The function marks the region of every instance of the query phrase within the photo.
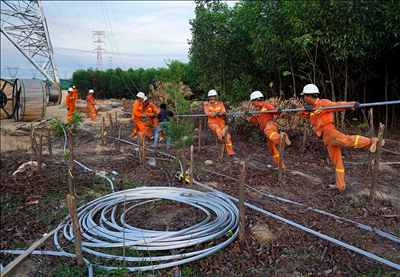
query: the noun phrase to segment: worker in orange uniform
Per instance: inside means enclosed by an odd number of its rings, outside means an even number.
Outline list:
[[[217,135],[219,140],[226,144],[226,150],[229,157],[234,159],[236,158],[235,153],[232,146],[231,136],[227,132],[226,127],[223,119],[227,117],[226,112],[224,105],[221,103],[216,101],[217,96],[217,92],[215,90],[211,90],[208,92],[208,96],[209,102],[204,107],[205,112],[208,117],[208,125],[213,132]],[[225,137],[228,136],[226,143],[225,141]]]
[[[372,139],[358,135],[351,136],[343,134],[336,129],[333,124],[333,112],[337,112],[349,109],[355,110],[360,108],[360,104],[357,102],[332,102],[326,99],[319,99],[319,90],[317,86],[313,84],[308,84],[303,88],[303,92],[299,95],[304,95],[304,100],[307,105],[304,107],[306,111],[300,111],[299,116],[311,119],[311,121],[313,128],[317,135],[317,140],[323,140],[332,161],[335,166],[336,178],[336,185],[330,185],[330,188],[336,188],[341,192],[345,191],[346,185],[344,179],[344,169],[341,155],[340,146],[345,147],[350,147],[366,149],[370,148],[370,152],[375,152],[378,139],[373,137]],[[328,110],[317,108],[326,107],[343,106],[345,105],[353,105],[353,108],[333,108]],[[382,140],[382,145],[384,145],[384,140]]]
[[[75,102],[75,98],[73,95],[73,88],[69,88],[68,91],[68,93],[66,97],[66,105],[68,112],[67,118],[67,122],[70,122],[73,117],[72,113],[76,111]]]
[[[78,98],[78,94],[79,90],[74,87],[76,86],[73,86],[73,96],[74,96],[76,100],[75,100],[77,104],[79,103]]]
[[[131,135],[132,138],[136,137],[136,136],[139,130],[140,133],[140,140],[144,139],[143,138],[143,133],[145,132],[145,128],[143,122],[142,123],[143,113],[143,104],[147,99],[147,98],[143,92],[140,92],[136,95],[137,99],[133,106],[132,114],[133,120],[136,126],[132,134]]]
[[[158,118],[157,118],[159,111],[153,103],[151,103],[147,100],[143,103],[144,107],[145,105],[144,112],[149,118],[150,119],[146,122],[144,124],[146,135],[148,137],[151,139],[153,139],[152,133],[150,129],[150,126],[153,125],[157,130],[158,124]],[[161,134],[160,132],[159,138],[161,138]]]
[[[90,89],[88,93],[88,95],[86,99],[87,104],[86,113],[87,117],[91,117],[91,121],[97,121],[97,118],[98,112],[94,105],[96,105],[96,102],[93,96],[94,94],[94,90],[92,89]]]
[[[268,144],[270,152],[272,153],[275,165],[279,166],[279,152],[275,144],[279,144],[280,136],[277,130],[277,125],[274,119],[274,115],[278,115],[281,114],[281,109],[277,109],[271,104],[269,102],[263,101],[263,94],[259,91],[255,91],[250,95],[250,99],[254,107],[258,107],[257,111],[277,111],[272,113],[252,114],[250,118],[253,123],[259,125],[261,130],[262,130],[268,139]],[[291,144],[289,138],[286,133],[285,142],[286,146]],[[245,114],[250,115],[249,111],[246,111]],[[282,168],[286,168],[283,162],[282,164]],[[284,134],[283,132],[280,133]]]

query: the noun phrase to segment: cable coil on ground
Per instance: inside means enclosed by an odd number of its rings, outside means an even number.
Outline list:
[[[110,255],[94,250],[94,248],[128,247],[132,249],[149,251],[149,257],[125,257],[125,261],[140,263],[137,267],[125,267],[132,271],[139,271],[154,270],[184,264],[207,256],[223,248],[233,241],[238,236],[238,210],[235,204],[222,193],[206,193],[188,189],[165,187],[142,187],[109,194],[92,201],[78,209],[79,222],[82,227],[82,250],[88,253],[110,259],[124,260],[123,256]],[[140,205],[154,201],[159,199],[167,199],[187,204],[202,210],[207,215],[205,220],[191,227],[178,231],[155,231],[136,228],[125,223],[125,231],[123,227],[124,213],[127,218],[130,212]],[[222,237],[227,234],[232,234],[222,243],[205,249],[192,252],[184,252],[184,249]],[[72,240],[74,235],[71,224],[66,224],[64,228],[64,237],[68,240]],[[151,251],[158,251],[165,250],[175,251],[180,254],[174,254],[162,256],[150,256]],[[123,207],[126,195],[126,204],[135,201],[134,205],[130,207],[117,219],[115,214]],[[62,250],[58,242],[57,234],[54,234],[54,242],[58,249]],[[144,260],[153,265],[139,266]],[[118,268],[99,265],[108,270]],[[212,219],[211,210],[217,218]],[[65,219],[69,220],[69,216]]]

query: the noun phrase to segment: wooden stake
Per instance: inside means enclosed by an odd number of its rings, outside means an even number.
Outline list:
[[[73,174],[74,163],[73,160],[73,152],[72,133],[72,129],[68,129],[68,141],[69,159],[69,172],[68,176],[69,190],[69,194],[73,196],[75,195],[74,179]]]
[[[104,135],[104,131],[105,119],[103,116],[102,121],[102,129],[101,134],[102,140],[101,145],[104,146],[105,144]]]
[[[185,138],[181,140],[183,140],[183,162],[182,160],[183,168],[183,183],[182,181],[183,186],[185,186],[186,178],[186,142]]]
[[[193,171],[194,161],[193,157],[194,147],[195,146],[191,145],[191,153],[190,168],[190,189],[193,189]]]
[[[48,149],[49,157],[51,158],[53,157],[51,145],[50,129],[50,127],[48,127],[47,129],[47,133]]]
[[[303,133],[302,148],[301,152],[304,153],[305,151],[305,145],[307,134],[306,128],[304,125]]]
[[[125,241],[125,230],[126,214],[126,193],[124,196],[124,207],[123,224],[123,263],[124,263],[123,267],[125,268],[126,266],[126,262],[125,258],[126,254]]]
[[[222,131],[223,137],[222,141],[223,145],[221,155],[221,159],[225,158],[224,157],[224,154],[226,149],[226,145],[228,138],[228,126],[225,126],[227,127],[223,130]]]
[[[74,197],[69,194],[68,193],[67,198],[68,206],[70,214],[70,216],[73,228],[75,245],[75,251],[78,265],[80,266],[84,266],[84,262],[82,253],[81,234],[80,227],[77,215],[77,212],[76,205]]]
[[[370,194],[370,201],[373,205],[375,202],[375,197],[377,186],[378,175],[379,171],[379,167],[381,155],[381,143],[383,138],[383,134],[385,126],[381,123],[380,124],[378,134],[378,141],[376,149],[375,158],[374,169],[372,183]]]
[[[370,138],[373,138],[374,136],[374,131],[373,116],[373,108],[371,108],[369,109],[370,125]]]
[[[138,153],[140,164],[141,168],[142,166],[142,159],[141,148],[140,133],[137,135],[138,141]]]
[[[120,150],[121,141],[121,137],[122,127],[122,125],[119,129],[118,145],[118,150]]]
[[[286,135],[281,132],[280,131],[279,148],[279,165],[278,180],[281,181],[282,181],[283,177],[282,174],[283,156],[284,148],[285,136]]]
[[[199,143],[198,148],[199,153],[201,150],[201,140],[202,126],[202,122],[200,119],[199,124],[199,140],[198,145]]]
[[[31,143],[31,147],[33,151],[34,152],[35,152],[34,141],[34,131],[32,123],[31,122],[30,129],[30,133]]]
[[[42,146],[43,138],[43,134],[40,134],[39,141],[39,147],[37,152],[38,166],[38,172],[42,173]]]
[[[146,134],[144,131],[143,136],[143,153],[142,158],[143,166],[141,167],[145,167],[146,161],[145,162],[146,152],[146,148],[145,150],[146,144]]]
[[[245,220],[244,201],[244,194],[245,174],[245,163],[241,161],[240,166],[240,170],[239,189],[239,241],[243,242],[245,238]]]

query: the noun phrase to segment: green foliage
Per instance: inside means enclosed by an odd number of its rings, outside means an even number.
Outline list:
[[[74,132],[75,132],[80,124],[84,122],[83,121],[84,116],[82,115],[77,111],[72,113],[73,116],[70,122],[66,124],[65,125],[66,128],[72,128]]]
[[[186,145],[188,145],[193,141],[196,136],[192,134],[192,132],[194,125],[186,118],[179,120],[179,122],[174,120],[173,119],[169,120],[168,129],[168,133],[171,137],[171,144],[177,149],[182,147],[183,146],[183,142],[182,138],[186,137]]]
[[[73,117],[69,123],[66,123],[56,117],[55,120],[50,121],[49,124],[51,128],[51,130],[55,132],[57,136],[58,135],[64,135],[64,130],[66,133],[68,128],[72,128],[74,132],[76,131],[78,127],[83,121],[84,116],[82,115],[77,111],[72,113]]]
[[[55,132],[56,135],[63,135],[66,127],[65,128],[65,123],[61,120],[57,119],[57,117],[56,116],[55,120],[49,122],[49,124],[51,128],[51,130]]]

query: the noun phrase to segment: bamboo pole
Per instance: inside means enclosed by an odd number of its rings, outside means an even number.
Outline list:
[[[186,178],[186,140],[185,138],[181,139],[183,140],[183,162],[182,160],[183,168],[183,183],[182,181],[183,186],[185,186]]]
[[[53,158],[52,150],[51,145],[50,129],[50,127],[47,128],[47,133],[48,149],[49,157],[52,158]]]
[[[190,169],[190,189],[193,189],[193,173],[194,159],[193,157],[194,147],[195,146],[191,145],[191,154]]]
[[[146,134],[144,131],[143,136],[143,148],[142,163],[143,163],[142,167],[145,167],[146,161],[145,162],[146,152]]]
[[[244,201],[244,194],[245,174],[245,163],[241,161],[240,166],[240,171],[239,190],[239,241],[243,242],[245,238],[245,220]]]
[[[105,145],[105,141],[104,139],[105,135],[104,137],[104,131],[105,119],[103,116],[102,121],[102,130],[101,134],[102,140],[101,145],[103,146]]]
[[[68,176],[69,190],[69,194],[73,196],[75,195],[74,179],[73,174],[74,165],[73,156],[72,130],[73,129],[68,129],[68,141],[69,159],[69,172]]]
[[[377,188],[378,178],[379,169],[381,154],[381,143],[383,138],[383,134],[385,126],[381,123],[380,124],[378,134],[378,139],[375,156],[374,170],[373,175],[372,184],[370,194],[370,201],[373,205],[375,202],[375,197]]]
[[[280,133],[279,146],[279,167],[278,176],[278,180],[281,181],[283,177],[282,174],[283,157],[284,141],[285,141],[284,139],[285,133],[284,135],[281,131]]]
[[[199,153],[201,150],[201,140],[202,126],[202,120],[200,120],[199,123],[199,140],[198,145],[199,143],[198,148]]]
[[[75,245],[75,251],[78,265],[80,266],[84,266],[84,262],[82,253],[81,234],[80,227],[77,215],[77,212],[75,198],[69,194],[68,193],[67,198],[69,211],[72,224],[73,228],[74,237]]]

